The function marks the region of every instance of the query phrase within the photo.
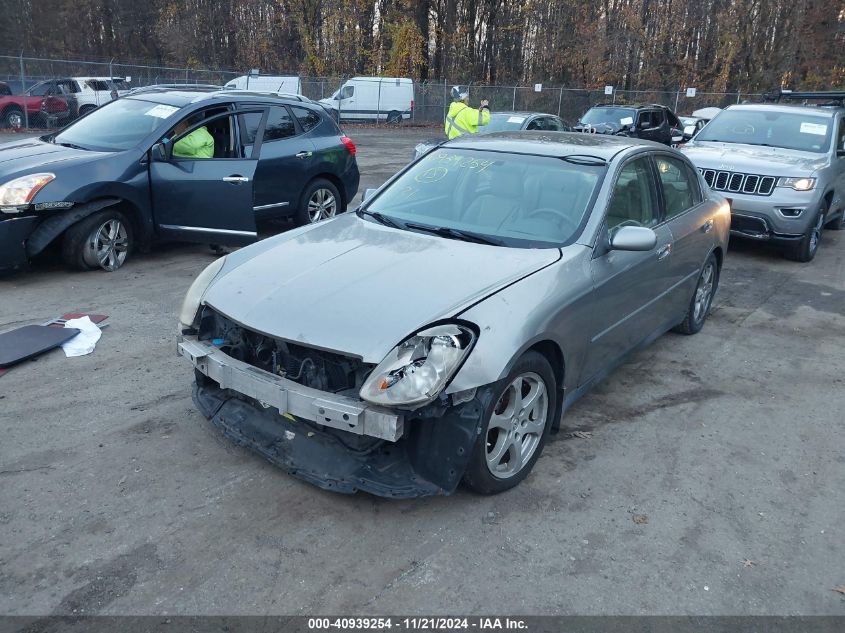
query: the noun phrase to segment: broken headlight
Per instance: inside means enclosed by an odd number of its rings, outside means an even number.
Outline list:
[[[224,265],[226,257],[224,256],[219,258],[206,267],[196,278],[185,295],[179,317],[180,325],[180,330],[191,328],[197,313],[203,296],[213,280],[218,274]]]
[[[0,206],[7,207],[28,205],[40,189],[50,182],[55,179],[55,175],[51,173],[37,173],[15,179],[0,185]]]
[[[374,404],[389,406],[406,406],[426,404],[437,397],[457,370],[469,352],[476,338],[474,332],[467,327],[455,324],[445,324],[424,329],[396,346],[372,372],[363,385],[360,391],[361,398]]]

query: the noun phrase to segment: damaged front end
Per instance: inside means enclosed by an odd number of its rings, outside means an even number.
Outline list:
[[[361,490],[380,496],[401,498],[453,493],[463,476],[486,408],[492,399],[492,389],[479,389],[457,404],[452,396],[441,395],[432,402],[414,411],[375,406],[360,399],[357,393],[375,367],[356,358],[276,339],[250,331],[206,306],[202,310],[197,336],[186,336],[179,344],[179,353],[192,362],[197,372],[193,398],[200,411],[236,443],[247,446],[290,473],[325,489],[349,494]]]

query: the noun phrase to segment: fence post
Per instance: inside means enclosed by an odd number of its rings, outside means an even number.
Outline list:
[[[25,74],[23,56],[23,51],[21,51],[20,58],[20,75],[21,79],[22,93],[25,93],[26,89],[25,78]],[[28,109],[27,104],[27,100],[24,99],[24,104],[23,111],[24,117],[24,127],[29,129]]]
[[[739,104],[740,104],[741,92],[741,90],[738,90],[737,95],[737,99],[736,103]]]
[[[380,125],[380,102],[382,82],[382,78],[380,76],[378,79],[378,93],[377,110],[376,125]]]
[[[442,95],[443,99],[443,113],[442,120],[445,124],[447,113],[447,81],[446,77],[444,75],[443,84],[443,91]]]
[[[676,97],[674,111],[677,115],[679,101],[680,93],[680,87],[676,92]]]
[[[559,99],[558,112],[558,117],[562,116],[561,115],[562,108],[562,104],[563,86],[561,86],[560,91]]]
[[[513,98],[512,111],[515,111],[516,109],[515,107],[517,90],[517,86],[514,86],[513,93]]]

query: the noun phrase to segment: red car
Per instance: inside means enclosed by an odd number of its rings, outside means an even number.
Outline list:
[[[9,85],[0,81],[0,127],[7,128],[20,128],[26,126],[28,116],[29,125],[50,125],[66,119],[70,114],[70,108],[67,100],[51,91],[47,94],[41,95],[13,95]]]

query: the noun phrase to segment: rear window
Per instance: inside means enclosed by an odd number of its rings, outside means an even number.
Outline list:
[[[110,91],[110,88],[107,82],[100,80],[88,80],[87,84],[89,88],[95,91]]]
[[[696,137],[695,141],[706,141],[766,146],[820,153],[827,152],[830,147],[833,123],[833,118],[815,116],[801,112],[786,112],[763,109],[733,109],[724,111],[708,123]]]
[[[294,136],[296,133],[294,122],[286,108],[278,106],[270,108],[263,137],[263,142],[278,140]]]
[[[299,122],[303,130],[306,132],[316,127],[322,120],[320,116],[315,112],[305,108],[292,106],[291,109]]]

